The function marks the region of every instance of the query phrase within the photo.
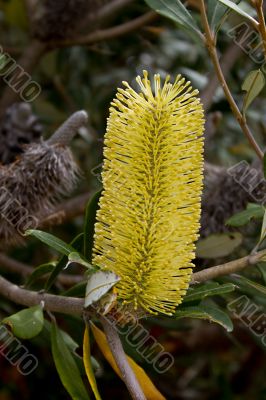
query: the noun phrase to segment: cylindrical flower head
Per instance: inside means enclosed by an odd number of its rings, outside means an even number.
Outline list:
[[[125,89],[119,89],[117,94],[111,105],[105,140],[103,174],[103,192],[100,202],[95,230],[93,263],[104,269],[114,271],[121,279],[117,286],[118,299],[135,310],[140,310],[171,315],[184,296],[188,287],[192,271],[195,248],[194,243],[198,236],[202,187],[203,155],[203,133],[204,119],[202,105],[197,97],[198,91],[193,89],[179,74],[173,84],[169,83],[169,76],[161,88],[160,75],[154,75],[154,91],[151,86],[146,70],[143,78],[137,77],[140,93],[136,92],[124,81]]]

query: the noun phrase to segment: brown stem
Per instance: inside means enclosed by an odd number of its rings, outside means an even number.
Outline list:
[[[49,47],[51,49],[63,47],[67,47],[77,45],[87,45],[105,40],[113,39],[134,31],[151,22],[158,18],[158,13],[151,11],[133,20],[111,28],[96,31],[89,34],[70,39],[63,40],[50,42]]]
[[[39,227],[44,228],[49,227],[52,225],[60,224],[66,221],[72,220],[74,218],[83,214],[85,210],[87,203],[91,196],[91,193],[85,193],[77,196],[69,200],[68,200],[61,204],[54,210],[52,214],[48,215],[40,222]]]
[[[125,9],[128,5],[132,3],[134,0],[113,0],[99,8],[95,13],[90,12],[88,16],[84,18],[84,19],[80,25],[79,30],[80,31],[81,31],[89,26],[91,31],[95,26],[103,25],[108,21],[114,16],[117,16],[117,13],[121,10]]]
[[[259,25],[258,25],[257,29],[259,32],[261,36],[263,44],[264,54],[265,59],[266,57],[266,28],[264,14],[263,5],[263,1],[258,1],[256,2],[255,3],[255,8],[257,13]]]
[[[15,260],[8,256],[3,253],[0,253],[0,269],[2,269],[8,271],[8,272],[17,274],[25,278],[29,277],[35,270],[35,268],[19,261]],[[76,284],[81,282],[81,281],[85,279],[82,275],[78,275],[62,274],[64,273],[58,275],[57,281],[64,286],[68,287]],[[46,279],[48,275],[46,274],[41,277],[42,279]]]
[[[215,40],[214,35],[209,25],[206,10],[205,4],[204,0],[199,0],[199,4],[202,22],[205,31],[206,39],[206,44],[218,78],[227,99],[230,105],[231,109],[241,128],[251,146],[254,150],[260,159],[263,159],[264,154],[258,145],[246,122],[244,115],[240,111],[235,101],[227,84],[224,76],[221,67],[216,49]]]
[[[0,276],[0,294],[4,297],[15,303],[26,306],[34,306],[44,302],[44,309],[54,312],[69,314],[76,314],[81,315],[83,310],[84,300],[85,299],[67,297],[44,293],[31,291],[23,289],[18,286],[13,284],[6,279]]]
[[[138,381],[135,375],[128,362],[120,339],[117,331],[116,327],[111,324],[105,317],[100,317],[100,320],[104,329],[112,354],[121,373],[122,378],[128,389],[131,395],[132,399],[137,400],[147,400]]]
[[[13,284],[3,277],[0,277],[0,295],[14,302],[15,303],[27,306],[33,306],[38,304],[43,300],[45,303],[45,309],[55,312],[60,312],[68,314],[76,314],[81,315],[83,311],[83,299],[60,296],[40,293],[23,289]],[[250,256],[251,255],[224,264],[208,268],[199,272],[192,274],[191,284],[203,282],[240,271],[249,266],[254,265],[266,257],[266,250],[263,250],[254,255]],[[82,275],[80,279],[83,279]]]
[[[194,273],[192,276],[191,284],[193,284],[207,281],[208,280],[238,272],[242,270],[251,265],[258,263],[262,258],[266,256],[266,250],[263,250],[255,254],[247,256],[227,263],[220,265],[208,268],[204,270]]]
[[[224,77],[226,78],[235,63],[242,54],[242,49],[233,42],[227,49],[225,53],[220,62],[221,68],[223,72]],[[212,104],[213,98],[217,89],[219,85],[219,81],[217,76],[215,73],[208,82],[201,95],[201,99],[204,107],[205,113],[209,110]]]

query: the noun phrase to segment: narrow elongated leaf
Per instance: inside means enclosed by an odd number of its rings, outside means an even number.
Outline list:
[[[44,322],[43,311],[41,305],[36,305],[38,306],[31,307],[23,310],[4,319],[2,322],[10,327],[14,335],[22,339],[30,339],[38,335],[42,331]]]
[[[229,0],[217,0],[221,3],[225,5],[242,16],[249,20],[252,24],[256,25],[258,24],[256,20],[253,18],[235,3],[233,1]]]
[[[47,281],[45,286],[45,290],[48,291],[51,287],[57,278],[57,277],[62,270],[66,267],[68,260],[68,256],[70,253],[67,255],[65,255],[59,260],[56,266]],[[83,246],[83,233],[81,233],[71,242],[70,247],[73,249],[72,252],[79,251],[81,251]]]
[[[243,108],[243,113],[246,113],[247,110],[250,105],[253,101],[258,95],[261,91],[265,85],[265,80],[264,75],[260,69],[253,71],[249,73],[244,82],[241,89],[247,92],[244,99]]]
[[[89,270],[93,271],[97,271],[95,270],[99,269],[93,266],[88,262],[86,261],[84,257],[82,257],[79,253],[75,252],[71,252],[68,257],[69,263],[77,263],[83,266]]]
[[[97,385],[93,369],[91,361],[91,354],[90,347],[89,330],[88,325],[86,325],[84,334],[83,345],[83,360],[86,373],[90,384],[96,399],[97,400],[101,400],[101,398]]]
[[[257,267],[260,272],[265,284],[266,284],[266,262],[261,262],[257,264]]]
[[[43,264],[35,268],[31,275],[28,278],[25,284],[26,287],[30,287],[34,282],[42,277],[47,274],[51,272],[52,272],[56,265],[56,263],[52,262],[44,264]]]
[[[79,344],[66,332],[60,329],[60,332],[63,338],[64,342],[70,351],[71,353],[75,353],[78,348],[79,348]],[[52,325],[48,320],[44,320],[44,322],[45,334],[50,335],[51,335]],[[57,329],[59,329],[58,326]]]
[[[87,307],[91,305],[93,303],[97,301],[107,293],[120,279],[115,273],[108,271],[98,271],[90,276],[87,285],[86,290],[85,301],[84,306]]]
[[[208,14],[208,19],[210,22],[211,29],[217,33],[232,11],[233,10],[229,8],[223,4],[216,0],[208,0],[208,10],[207,8]],[[236,4],[240,3],[241,0],[235,0],[234,3]]]
[[[73,356],[80,370],[83,369],[83,361],[81,356],[76,352],[79,347],[80,347],[78,343],[66,332],[60,329],[61,337],[62,335],[65,345],[66,345]],[[46,337],[51,335],[52,325],[49,321],[45,320],[44,323],[45,332],[44,333]],[[100,366],[97,360],[92,356],[91,357],[91,363],[94,371],[98,371],[100,368]],[[58,326],[57,329],[59,329]]]
[[[264,240],[266,233],[266,210],[264,213],[262,225],[260,239],[259,243],[262,243],[263,239]]]
[[[237,227],[242,226],[248,223],[253,218],[262,218],[264,214],[265,210],[265,208],[261,205],[256,204],[252,203],[249,203],[246,210],[245,210],[234,215],[226,221],[226,224],[232,226]]]
[[[27,232],[26,230],[26,235],[30,235],[35,237],[44,243],[61,253],[67,256],[71,253],[76,251],[75,250],[75,249],[60,239],[46,232],[45,232],[38,230],[28,230]]]
[[[84,255],[86,259],[90,262],[92,261],[92,253],[94,233],[94,227],[96,220],[96,213],[98,208],[98,204],[102,191],[102,189],[94,194],[88,203],[86,209],[85,219],[84,232]]]
[[[184,28],[187,32],[191,34],[196,41],[201,41],[201,34],[196,23],[196,22],[183,4],[180,0],[145,0],[148,5],[157,12],[162,15],[172,20],[177,23],[180,27]]]
[[[265,298],[266,292],[266,286],[264,286],[241,275],[234,274],[227,277],[223,277],[223,279],[236,285],[236,288],[245,293],[248,294],[255,296],[264,296]]]
[[[207,7],[208,15],[208,20],[210,21],[210,25],[213,30],[216,30],[221,20],[228,10],[228,7],[227,7],[216,0],[208,0],[208,4],[207,2],[208,8]]]
[[[197,257],[209,259],[214,258],[223,257],[228,255],[232,253],[242,242],[242,235],[239,233],[231,233],[229,234],[213,234],[206,238],[202,239],[198,241],[196,251]]]
[[[150,379],[142,368],[136,364],[134,360],[127,356],[127,360],[134,372],[147,399],[148,400],[166,400],[162,394],[158,391]],[[96,342],[105,358],[119,377],[122,379],[121,373],[117,365],[109,347],[105,334],[98,328],[93,324],[91,324],[91,328]]]
[[[233,329],[233,324],[230,318],[226,312],[217,307],[202,304],[195,307],[183,307],[176,310],[174,317],[178,319],[183,318],[195,318],[208,320],[216,323],[220,325],[224,328],[230,333]]]
[[[65,388],[73,400],[88,400],[89,396],[86,390],[84,385],[78,368],[74,358],[69,349],[65,343],[61,331],[57,327],[56,323],[52,321],[51,333],[52,353],[56,368],[59,375],[62,383]]]
[[[229,283],[227,284],[220,285],[217,283],[205,283],[207,284],[198,285],[194,288],[192,289],[188,289],[187,293],[183,300],[182,304],[186,302],[189,302],[197,300],[201,300],[207,297],[226,294],[231,292],[235,290],[235,285]]]

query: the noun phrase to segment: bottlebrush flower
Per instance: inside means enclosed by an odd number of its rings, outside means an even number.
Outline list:
[[[111,104],[105,139],[104,160],[102,176],[104,189],[100,202],[95,229],[93,263],[105,269],[115,272],[121,279],[117,285],[118,299],[135,310],[143,310],[155,314],[159,312],[171,315],[186,292],[192,271],[195,247],[194,243],[198,236],[200,212],[200,197],[202,192],[203,142],[202,136],[204,121],[202,105],[197,97],[198,91],[193,89],[179,74],[172,85],[168,76],[161,88],[160,74],[154,75],[154,91],[151,86],[146,70],[143,77],[137,77],[140,93],[136,92],[124,81],[125,89],[119,89],[116,97]]]

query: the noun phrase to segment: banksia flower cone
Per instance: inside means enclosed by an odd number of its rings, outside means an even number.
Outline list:
[[[200,212],[200,198],[202,190],[203,150],[203,141],[202,137],[204,120],[202,107],[195,90],[179,75],[172,85],[167,77],[162,87],[159,74],[154,76],[154,91],[148,78],[148,74],[144,70],[144,78],[137,77],[137,82],[140,87],[140,93],[135,92],[125,81],[125,89],[119,89],[110,111],[105,139],[104,161],[102,177],[104,190],[100,202],[95,230],[93,262],[101,268],[115,272],[121,279],[117,286],[118,299],[126,306],[137,311],[144,311],[155,314],[160,313],[171,315],[186,292],[191,277],[195,247],[194,243],[198,236]]]

